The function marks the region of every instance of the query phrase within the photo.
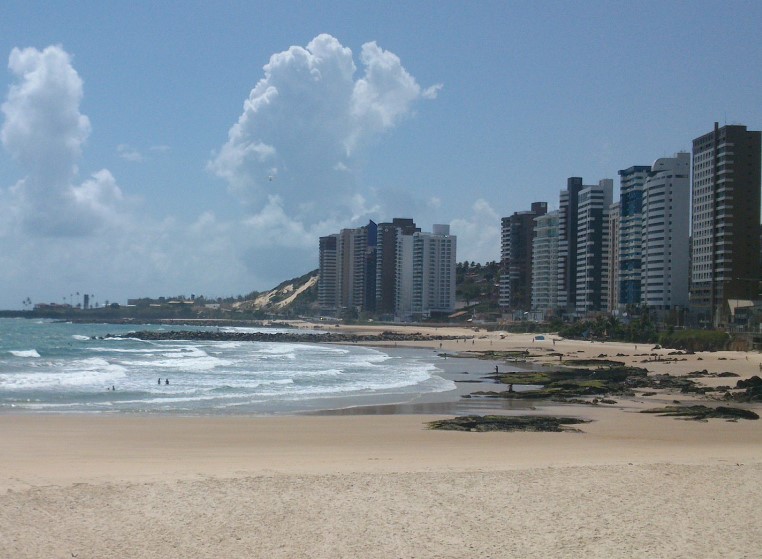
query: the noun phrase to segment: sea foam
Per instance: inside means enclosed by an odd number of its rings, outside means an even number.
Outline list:
[[[12,350],[8,352],[17,357],[38,358],[41,356],[34,348],[30,350]]]

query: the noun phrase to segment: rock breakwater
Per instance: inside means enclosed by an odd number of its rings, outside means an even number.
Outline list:
[[[463,339],[463,336],[435,336],[418,333],[402,333],[387,331],[376,334],[315,333],[263,332],[231,332],[207,330],[157,331],[149,331],[145,330],[116,335],[108,334],[104,338],[135,338],[143,340],[172,340],[225,341],[277,342],[296,343],[336,343],[340,344],[361,343],[396,342],[439,341],[458,339]]]

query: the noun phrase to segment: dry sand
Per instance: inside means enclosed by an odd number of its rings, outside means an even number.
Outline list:
[[[467,433],[428,431],[424,424],[435,416],[383,415],[267,417],[179,417],[0,415],[0,558],[191,557],[379,557],[456,558],[494,557],[759,557],[762,544],[762,426],[759,421],[685,421],[636,413],[655,400],[639,397],[610,407],[572,406],[542,407],[537,413],[573,415],[594,420],[577,433]],[[668,359],[667,352],[630,344],[532,341],[532,336],[507,336],[464,329],[457,332],[477,339],[442,343],[444,351],[529,349],[534,356],[557,351],[582,357],[605,355],[677,374],[701,369],[736,372],[745,378],[758,373],[762,355],[730,352],[684,356],[686,361],[641,364],[655,352]],[[709,378],[706,382],[738,380]],[[673,396],[658,394],[657,402]]]

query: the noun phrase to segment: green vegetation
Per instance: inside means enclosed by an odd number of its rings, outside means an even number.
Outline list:
[[[615,317],[599,317],[593,320],[586,320],[568,324],[556,324],[558,335],[569,338],[620,341],[636,343],[657,344],[666,347],[691,351],[717,351],[727,349],[731,341],[731,337],[726,332],[710,330],[680,330],[670,326],[664,331],[659,331],[655,322],[651,318],[647,310],[640,309],[640,314],[626,324]]]
[[[656,323],[652,321],[648,312],[644,311],[639,316],[635,317],[626,324],[612,316],[602,316],[592,320],[584,320],[569,324],[558,324],[558,335],[569,338],[576,338],[624,341],[636,343],[657,343],[658,337]]]
[[[483,265],[479,263],[465,261],[456,265],[456,298],[464,302],[469,310],[480,313],[494,313],[498,312],[500,266],[497,261],[488,262]]]
[[[666,347],[691,351],[716,351],[726,349],[730,341],[730,337],[727,333],[720,331],[698,330],[679,330],[675,331],[668,331],[659,335],[658,340],[659,344]]]

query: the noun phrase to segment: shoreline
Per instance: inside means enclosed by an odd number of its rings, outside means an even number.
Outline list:
[[[575,416],[590,420],[577,433],[482,432],[430,431],[425,423],[452,415],[452,405],[420,402],[316,414],[265,416],[206,416],[47,414],[0,414],[0,555],[11,557],[135,557],[143,559],[201,556],[282,558],[389,557],[441,558],[504,557],[754,557],[762,543],[762,529],[748,522],[762,506],[762,424],[758,421],[686,421],[638,412],[674,400],[712,402],[706,397],[673,394],[668,389],[648,397],[636,390],[635,397],[604,406],[545,403],[532,413]],[[732,372],[744,380],[759,373],[762,354],[733,352],[671,356],[669,350],[635,349],[634,344],[594,343],[555,339],[533,342],[530,336],[473,332],[475,339],[442,341],[444,352],[528,351],[537,368],[557,363],[556,352],[582,359],[602,356],[682,376],[698,369]],[[470,369],[469,379],[513,362],[448,358],[449,375]],[[706,377],[695,379],[707,385],[728,384],[728,378]],[[470,398],[463,405],[506,403]],[[397,348],[418,348],[421,342],[398,343]],[[427,405],[432,413],[407,413]],[[474,388],[464,382],[454,392]],[[503,415],[522,412],[503,408]]]

